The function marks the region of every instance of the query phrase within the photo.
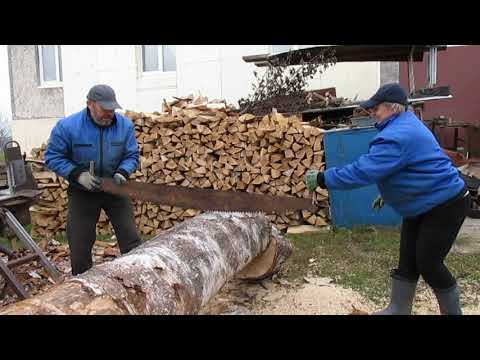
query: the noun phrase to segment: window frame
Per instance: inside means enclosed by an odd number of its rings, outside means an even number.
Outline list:
[[[176,73],[177,64],[177,60],[176,53],[175,54],[175,70],[163,71],[164,65],[164,60],[163,56],[164,54],[163,47],[166,45],[155,45],[158,47],[157,52],[158,50],[159,68],[161,67],[161,69],[149,71],[145,71],[144,68],[144,46],[146,45],[140,45],[140,73],[142,77],[153,77],[158,76],[162,74],[172,74]]]
[[[42,46],[46,45],[37,45],[38,59],[39,83],[39,88],[52,88],[63,87],[63,83],[61,67],[61,52],[60,45],[53,45],[55,50],[56,80],[50,80],[46,81],[44,80],[43,63],[43,53]]]

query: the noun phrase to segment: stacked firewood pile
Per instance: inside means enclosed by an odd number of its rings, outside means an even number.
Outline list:
[[[66,226],[67,210],[67,194],[68,182],[47,169],[43,163],[44,155],[46,149],[46,145],[42,145],[42,147],[37,149],[33,149],[31,155],[35,161],[29,161],[28,163],[32,170],[32,173],[37,182],[37,186],[42,192],[37,203],[30,208],[32,220],[32,236],[41,238],[50,237],[65,230]]]
[[[135,181],[181,186],[255,192],[281,196],[287,195],[308,198],[312,198],[312,193],[307,190],[304,181],[305,172],[312,168],[320,169],[324,168],[323,130],[303,124],[297,116],[286,117],[274,110],[270,115],[259,117],[249,114],[241,115],[221,101],[208,102],[207,98],[201,97],[194,99],[190,97],[163,104],[163,112],[147,113],[125,112],[134,123],[141,154],[140,168],[131,176]],[[41,202],[33,208],[34,231],[43,236],[65,230],[67,182],[35,164],[34,173],[44,191]],[[135,218],[140,231],[143,235],[154,235],[185,219],[198,215],[201,211],[139,202],[135,202]],[[305,211],[282,214],[268,214],[269,218],[281,229],[306,223],[325,227],[328,223],[328,192],[318,189],[315,196],[321,208],[316,215]],[[112,230],[103,211],[97,230],[99,234],[110,234]],[[46,146],[32,151],[32,157],[42,160]]]
[[[7,170],[4,162],[0,162],[0,188],[7,187],[8,185],[7,174]]]

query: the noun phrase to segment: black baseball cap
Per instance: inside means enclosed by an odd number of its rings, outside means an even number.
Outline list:
[[[117,102],[114,90],[110,86],[101,84],[100,85],[96,85],[91,88],[87,95],[87,99],[97,102],[106,110],[113,110],[122,108]]]
[[[374,107],[378,105],[383,102],[396,103],[406,106],[408,105],[408,96],[405,90],[397,83],[389,83],[391,84],[386,84],[379,88],[375,94],[368,100],[364,102],[362,102],[359,106],[364,109],[369,109]]]

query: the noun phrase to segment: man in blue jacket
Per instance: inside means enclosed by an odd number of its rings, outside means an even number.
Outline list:
[[[141,241],[136,228],[132,204],[128,199],[101,192],[99,177],[111,177],[118,184],[125,183],[130,175],[137,169],[139,162],[139,151],[133,123],[126,117],[114,111],[119,108],[113,88],[106,85],[97,85],[92,87],[87,96],[87,107],[81,111],[59,121],[52,131],[45,156],[45,161],[48,168],[69,181],[68,202],[67,236],[70,248],[72,272],[75,275],[82,273],[92,267],[92,250],[96,237],[96,225],[103,208],[114,228],[122,255],[139,245]],[[94,160],[94,174],[89,173],[89,163]]]
[[[459,303],[459,292],[456,280],[444,264],[444,260],[451,248],[467,214],[470,204],[470,196],[462,179],[450,160],[444,153],[430,130],[411,112],[405,110],[408,104],[406,92],[397,84],[388,84],[381,87],[373,97],[359,106],[370,111],[377,120],[376,128],[380,131],[370,144],[369,152],[352,163],[340,168],[330,168],[324,172],[309,170],[306,176],[307,187],[313,191],[317,186],[334,190],[348,190],[376,183],[382,197],[375,202],[375,207],[379,207],[384,201],[400,214],[403,218],[398,269],[392,270],[392,287],[390,306],[376,314],[390,315],[411,314],[412,305],[419,276],[421,275],[434,291],[442,314],[462,314]]]

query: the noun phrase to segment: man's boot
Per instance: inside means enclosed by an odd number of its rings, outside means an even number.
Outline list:
[[[433,289],[435,295],[439,304],[440,312],[443,315],[462,315],[462,311],[460,305],[460,294],[458,286],[456,284],[448,289]]]
[[[391,296],[390,303],[386,309],[374,313],[371,315],[411,315],[412,306],[415,295],[417,285],[417,281],[410,280],[402,277],[392,272],[391,278],[392,280]]]

